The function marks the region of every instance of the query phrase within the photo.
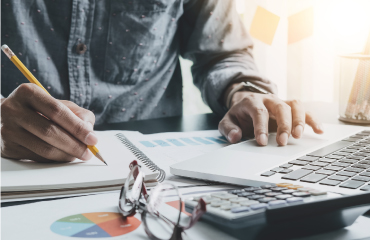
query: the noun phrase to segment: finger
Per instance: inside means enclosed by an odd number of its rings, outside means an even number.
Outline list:
[[[292,123],[292,116],[291,107],[279,99],[275,97],[269,97],[271,98],[266,98],[266,101],[265,105],[269,111],[273,113],[276,119],[278,127],[277,132],[276,140],[279,145],[283,146],[287,144],[289,136],[290,136]]]
[[[253,121],[254,133],[254,135],[258,144],[263,146],[267,145],[268,141],[268,128],[269,116],[268,111],[261,101],[251,101],[253,102],[249,102],[243,103],[245,108],[248,115],[250,115]]]
[[[22,137],[18,138],[16,143],[26,148],[41,157],[45,159],[61,162],[69,162],[75,160],[75,157],[72,156],[49,144],[45,142],[39,138],[23,129],[21,133]]]
[[[295,100],[286,102],[291,108],[292,116],[292,136],[295,138],[299,138],[302,136],[304,129],[305,124],[305,120],[306,116],[305,117],[305,112],[303,104],[299,101]]]
[[[62,103],[51,96],[44,92],[41,88],[34,84],[23,84],[15,91],[21,101],[31,107],[36,111],[41,113],[58,125],[60,126],[79,140],[84,143],[88,145],[96,145],[98,141],[95,133],[91,130],[91,126],[87,123],[78,117],[67,107]],[[27,95],[27,98],[22,97]]]
[[[91,123],[91,126],[94,126],[95,122],[95,116],[91,111],[80,107],[76,104],[70,101],[62,100],[60,100],[63,104],[67,106],[75,115],[81,119],[86,122]]]
[[[46,119],[35,112],[29,109],[24,109],[24,115],[27,116],[27,119],[20,119],[18,124],[23,128],[47,143],[74,157],[78,158],[82,160],[88,160],[93,156],[87,149],[86,145],[81,142],[72,136],[67,132],[59,126],[53,122]]]
[[[311,113],[307,112],[306,113],[306,123],[310,126],[311,126],[315,133],[320,134],[324,133],[323,127],[321,123],[317,120],[315,119]]]
[[[242,136],[242,132],[237,123],[236,119],[228,112],[220,122],[218,128],[221,134],[227,138],[230,143],[236,143],[241,140]]]

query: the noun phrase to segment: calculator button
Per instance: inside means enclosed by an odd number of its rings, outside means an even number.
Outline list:
[[[293,166],[293,164],[284,164],[279,167],[283,168],[289,168]]]
[[[348,179],[349,178],[345,176],[333,175],[334,176],[329,176],[328,179],[340,181],[344,181]]]
[[[297,180],[313,172],[311,170],[299,169],[297,170],[296,170],[282,177],[284,179]]]
[[[294,196],[297,197],[309,197],[311,194],[308,192],[296,192],[291,194]]]
[[[314,196],[325,195],[327,194],[327,192],[318,190],[312,190],[308,192],[312,193],[310,194]]]
[[[290,194],[294,192],[295,192],[297,191],[293,189],[290,189],[286,190],[280,191],[285,194]],[[276,193],[277,195],[281,193]]]
[[[319,159],[319,157],[307,156],[303,156],[297,159],[298,160],[309,161],[310,162],[315,161]]]
[[[247,197],[255,194],[251,192],[243,192],[245,193],[241,193],[236,196],[241,197]]]
[[[236,204],[224,204],[220,206],[220,209],[223,210],[229,210],[234,207],[239,207],[242,205]]]
[[[240,189],[236,190],[232,190],[228,192],[231,194],[235,194],[236,195],[245,191],[242,190]]]
[[[253,200],[248,200],[246,201],[240,202],[240,205],[243,206],[249,206],[254,204],[258,204],[260,202]]]
[[[253,192],[256,194],[264,194],[272,191],[268,189],[260,189],[262,190],[257,190]]]
[[[285,187],[290,185],[294,185],[291,183],[279,183],[275,185],[278,187]]]
[[[289,203],[294,203],[303,202],[303,198],[299,197],[290,197],[292,198],[288,198],[285,200]]]
[[[263,176],[267,177],[271,176],[275,174],[275,172],[269,171],[265,172],[260,175]]]
[[[265,197],[262,195],[252,195],[247,198],[251,200],[255,200]]]
[[[230,202],[233,203],[239,203],[247,200],[248,199],[241,197],[237,197],[239,198],[230,199]]]
[[[260,202],[265,203],[267,203],[278,199],[270,197],[269,197],[265,197],[257,200]]]
[[[350,180],[346,182],[339,186],[345,188],[355,189],[365,184],[364,183],[364,182],[352,180]]]
[[[365,191],[370,191],[370,185],[367,185],[361,188],[360,189],[360,190]]]
[[[337,175],[345,176],[352,177],[357,174],[353,172],[341,171],[342,172],[338,172]]]
[[[271,188],[271,190],[275,192],[279,192],[283,190],[287,190],[287,188],[285,187],[274,187],[276,188]]]
[[[278,172],[284,174],[285,174],[289,173],[293,171],[293,169],[284,169]]]
[[[320,170],[316,172],[318,174],[331,175],[337,172],[329,170],[328,170]]]
[[[285,204],[288,203],[284,200],[274,200],[276,201],[272,201],[268,203],[270,207],[274,207],[287,205]]]
[[[290,185],[286,187],[289,189],[291,189],[296,190],[300,188],[303,188],[303,186],[299,185]]]
[[[222,205],[230,203],[230,201],[212,201],[211,204],[212,207],[220,207]]]
[[[326,179],[322,181],[319,183],[323,185],[335,186],[341,183],[340,181],[334,180]]]
[[[296,189],[300,192],[308,192],[315,189],[310,188],[306,187],[305,187],[306,188],[302,188]]]
[[[244,206],[240,207],[235,207],[231,208],[231,212],[233,213],[248,212],[252,210],[248,207]]]
[[[242,189],[247,192],[251,192],[261,189],[260,187],[249,187]]]
[[[370,177],[361,176],[357,176],[353,178],[351,179],[353,180],[366,182],[369,182],[370,181]]]
[[[273,184],[267,184],[269,185],[265,185],[259,186],[263,189],[269,189],[277,186]]]
[[[216,198],[213,198],[209,196],[205,197],[202,197],[202,199],[206,202],[204,203],[209,204],[213,201],[217,201],[220,199]]]
[[[212,197],[218,198],[224,200],[228,200],[233,198],[237,198],[238,196],[231,194],[225,193],[227,194],[223,193],[215,193],[211,194],[211,198]]]
[[[301,181],[305,182],[314,183],[318,182],[323,179],[327,177],[326,175],[313,173],[314,174],[311,174],[307,176],[306,176],[299,181]]]
[[[280,192],[268,192],[270,193],[266,193],[265,196],[268,197],[274,197],[278,195],[282,195],[281,194]],[[295,191],[293,190],[288,190],[291,191]]]
[[[287,194],[284,194],[276,196],[277,199],[286,200],[284,199],[290,198],[293,196],[291,195]]]
[[[253,210],[257,210],[266,208],[268,205],[269,204],[263,203],[258,203],[260,204],[255,204],[250,206],[251,209]]]

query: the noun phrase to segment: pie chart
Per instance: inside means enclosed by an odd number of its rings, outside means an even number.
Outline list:
[[[139,227],[141,223],[137,218],[133,217],[123,218],[121,214],[113,212],[94,212],[92,213],[85,213],[68,216],[60,219],[54,222],[50,227],[51,231],[57,234],[70,237],[85,238],[103,238],[120,236],[128,233],[133,231]]]

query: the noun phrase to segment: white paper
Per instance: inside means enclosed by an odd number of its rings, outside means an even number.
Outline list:
[[[68,224],[59,228],[50,229],[53,223],[62,218],[69,216],[78,214],[100,212],[100,213],[111,212],[118,212],[117,208],[119,193],[115,193],[94,195],[66,199],[35,203],[18,206],[2,208],[2,218],[7,220],[2,222],[2,231],[1,235],[2,239],[25,239],[52,240],[67,239],[77,239],[58,234],[52,231],[63,232],[68,231]],[[230,236],[203,222],[199,222],[183,235],[184,239],[235,239]],[[148,239],[148,238],[141,223],[136,230],[116,237],[113,239]],[[180,190],[187,195],[192,192],[197,192],[198,194],[203,191],[222,190],[224,188],[210,187],[203,188],[186,189],[186,191]],[[166,206],[165,211],[173,212],[178,210],[170,206]],[[141,220],[140,215],[136,213],[135,218]],[[87,234],[99,234],[101,233],[92,231]],[[187,216],[183,213],[182,218],[186,221]],[[172,198],[166,198],[165,201],[172,201]],[[113,238],[103,237],[98,239],[111,239]],[[120,227],[125,228],[122,224]],[[78,234],[78,231],[73,233]],[[86,227],[81,225],[82,228]]]
[[[69,163],[61,163],[57,164],[51,163],[38,163],[30,161],[21,161],[2,159],[2,167],[1,171],[2,175],[2,191],[26,191],[52,189],[77,188],[82,187],[93,187],[110,185],[123,183],[129,172],[129,163],[137,158],[113,135],[122,131],[107,131],[103,132],[96,132],[100,141],[97,146],[109,166],[107,166],[95,157],[91,160],[86,162],[79,160]],[[149,179],[154,179],[156,175],[144,166],[142,168]],[[131,135],[142,135],[136,132]]]
[[[125,134],[126,137],[149,158],[158,166],[166,172],[166,180],[172,176],[170,173],[170,165],[189,159],[193,158],[229,145],[225,138],[220,133],[218,130],[208,130],[206,131],[182,132],[173,132],[142,135],[133,135],[130,133]]]

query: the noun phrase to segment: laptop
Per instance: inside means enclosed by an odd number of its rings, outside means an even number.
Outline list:
[[[231,145],[204,155],[175,164],[170,167],[171,173],[178,176],[245,186],[257,186],[270,183],[289,183],[342,194],[355,194],[370,190],[370,128],[356,126],[324,124],[324,134],[320,135],[315,134],[309,126],[307,126],[301,139],[290,138],[287,145],[282,147],[276,143],[276,133],[269,134],[268,146],[258,146],[255,140],[250,140]]]

